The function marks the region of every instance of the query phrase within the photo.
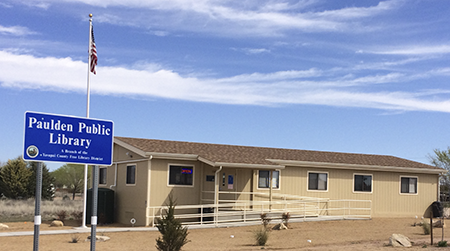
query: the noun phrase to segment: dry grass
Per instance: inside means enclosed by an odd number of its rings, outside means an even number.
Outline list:
[[[33,219],[35,210],[35,199],[29,199],[27,200],[0,200],[0,222],[25,221],[27,220],[30,221]],[[75,212],[83,211],[83,201],[79,200],[56,200],[52,201],[41,201],[41,205],[40,209],[42,220],[49,220],[57,218],[57,213],[62,211],[66,211],[68,215],[70,215]]]

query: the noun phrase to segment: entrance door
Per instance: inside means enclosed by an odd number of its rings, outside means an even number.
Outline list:
[[[220,194],[219,199],[225,203],[229,202],[233,202],[236,200],[237,196],[235,192],[236,192],[236,185],[237,187],[236,180],[236,170],[234,169],[226,169],[221,172],[221,174],[219,188],[220,188],[220,192],[224,192]]]

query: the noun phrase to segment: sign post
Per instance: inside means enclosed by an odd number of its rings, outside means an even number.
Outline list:
[[[108,120],[102,120],[71,116],[32,112],[25,112],[23,159],[26,161],[35,161],[39,162],[37,176],[35,212],[34,246],[33,250],[38,251],[39,241],[39,228],[41,223],[40,208],[42,185],[42,161],[73,163],[90,165],[94,165],[93,178],[93,204],[91,224],[91,250],[95,250],[96,229],[97,219],[98,165],[106,165],[108,166],[112,164],[113,141],[113,122]]]
[[[35,201],[35,207],[34,228],[34,234],[33,251],[37,251],[39,246],[39,237],[41,220],[40,209],[41,202],[42,182],[42,175],[43,163],[38,161],[37,166],[36,180]]]

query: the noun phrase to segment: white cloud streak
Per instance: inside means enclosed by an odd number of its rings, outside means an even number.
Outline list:
[[[308,104],[347,107],[359,107],[403,111],[429,111],[450,112],[450,99],[435,98],[440,95],[448,93],[448,90],[441,90],[409,92],[374,92],[364,88],[365,85],[370,85],[389,82],[401,81],[405,76],[398,74],[393,74],[359,77],[346,76],[339,79],[317,79],[323,75],[323,70],[313,69],[302,71],[283,71],[265,74],[259,73],[240,75],[228,78],[212,79],[205,79],[194,77],[184,77],[173,71],[152,66],[133,69],[128,69],[121,67],[97,67],[98,75],[91,78],[91,92],[101,95],[111,95],[138,96],[144,98],[154,97],[202,102],[243,105],[259,105],[270,106]],[[68,58],[55,58],[51,57],[39,58],[28,55],[19,55],[4,51],[0,51],[0,83],[3,88],[32,89],[66,92],[84,92],[86,87],[86,63]],[[448,74],[448,69],[427,73],[429,74]]]
[[[320,1],[293,1],[251,0],[241,2],[228,0],[167,0],[163,1],[157,0],[130,0],[126,1],[112,0],[66,0],[62,2],[82,3],[91,6],[101,8],[100,14],[94,17],[96,22],[103,22],[118,25],[125,25],[160,30],[168,29],[173,30],[182,30],[230,35],[277,36],[282,36],[285,31],[292,30],[311,32],[341,31],[364,31],[368,29],[360,27],[359,21],[363,18],[372,17],[391,11],[399,6],[399,1],[383,1],[374,6],[364,7],[352,7],[320,11],[312,11],[307,7],[321,4]],[[48,5],[54,5],[61,4],[61,1],[53,0],[40,0],[39,5],[48,9]],[[37,5],[33,0],[21,0],[22,3]],[[125,11],[122,7],[126,7]]]
[[[13,26],[7,27],[0,25],[0,34],[8,35],[21,36],[32,35],[37,33],[30,30],[26,27],[18,26]]]
[[[368,51],[366,52],[376,54],[395,55],[425,55],[442,54],[446,54],[450,53],[450,46],[448,45],[435,45],[433,46],[402,46],[402,48],[387,49],[381,50]]]

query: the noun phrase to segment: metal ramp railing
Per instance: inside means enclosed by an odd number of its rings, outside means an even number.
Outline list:
[[[175,207],[175,217],[179,219],[184,225],[213,225],[217,226],[221,225],[246,224],[259,224],[261,221],[261,214],[265,213],[271,220],[281,220],[283,213],[289,213],[291,222],[298,221],[334,219],[371,219],[371,214],[372,202],[369,200],[342,200],[316,199],[311,198],[300,200],[284,200],[268,202],[266,201],[237,201],[230,203],[191,205],[180,205]],[[168,206],[160,206],[158,207],[147,207],[147,218],[151,226],[154,226],[157,218],[161,218],[166,212]]]

